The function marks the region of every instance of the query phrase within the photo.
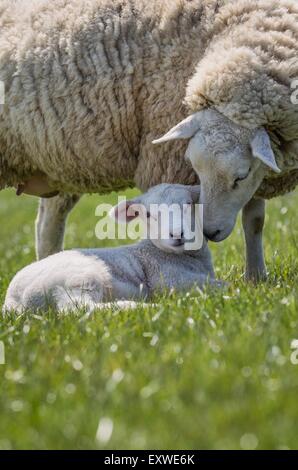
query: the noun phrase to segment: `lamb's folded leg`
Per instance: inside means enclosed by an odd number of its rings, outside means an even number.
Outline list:
[[[258,281],[266,279],[267,275],[264,257],[262,237],[265,217],[265,201],[262,199],[257,199],[253,198],[243,209],[242,216],[242,222],[245,235],[246,247],[246,271],[245,275],[247,280]]]
[[[38,216],[36,222],[36,250],[37,258],[41,259],[58,252],[62,250],[66,220],[69,213],[79,200],[80,195],[61,194],[50,199],[45,199],[41,198],[39,207]]]

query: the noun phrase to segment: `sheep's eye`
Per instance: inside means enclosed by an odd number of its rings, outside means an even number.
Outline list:
[[[146,218],[150,218],[150,212],[147,212],[146,216],[148,217]]]
[[[238,183],[245,180],[249,175],[251,170],[250,168],[248,172],[244,177],[240,177],[236,178],[233,184],[233,189],[236,189],[238,187]]]

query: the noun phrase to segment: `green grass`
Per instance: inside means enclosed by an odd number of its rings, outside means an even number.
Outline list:
[[[0,340],[5,344],[6,364],[0,366],[0,448],[44,448],[48,449],[85,448],[195,448],[204,449],[225,448],[298,448],[298,366],[291,362],[291,343],[298,335],[297,294],[296,286],[298,274],[298,221],[296,217],[298,193],[269,203],[265,235],[266,255],[270,276],[268,281],[256,287],[242,281],[244,245],[239,224],[228,241],[212,247],[218,276],[231,282],[226,292],[197,294],[194,299],[184,296],[163,298],[158,306],[123,312],[103,311],[88,317],[83,313],[61,317],[52,311],[40,316],[33,315],[0,319]],[[28,197],[16,198],[13,192],[5,191],[0,194],[0,305],[10,280],[19,269],[34,259],[34,219],[38,200]],[[94,214],[95,206],[103,200],[115,202],[116,194],[104,198],[97,196],[85,197],[70,216],[66,240],[67,247],[82,246],[99,246],[93,232],[97,220]],[[107,443],[95,438],[98,425],[103,418],[113,421],[113,432]]]

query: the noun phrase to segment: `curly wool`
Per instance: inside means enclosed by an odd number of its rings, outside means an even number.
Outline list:
[[[171,154],[168,148],[157,149],[152,146],[151,141],[176,119],[181,119],[186,111],[182,103],[186,84],[204,47],[204,23],[214,15],[216,0],[178,0],[165,2],[161,0],[65,0],[41,0],[26,3],[19,0],[3,2],[0,8],[0,79],[5,82],[6,100],[0,111],[0,187],[11,186],[29,177],[36,171],[46,173],[55,189],[72,192],[104,192],[137,184],[142,190],[157,183],[179,181],[192,184],[198,181],[190,166],[183,160],[185,145],[181,142]]]
[[[291,84],[298,76],[298,2],[291,0],[231,0],[222,7],[216,16],[210,33],[211,41],[198,65],[195,73],[188,83],[185,101],[190,110],[195,111],[211,106],[234,122],[249,129],[254,129],[264,126],[270,133],[278,164],[282,171],[282,175],[276,176],[271,172],[263,182],[257,194],[262,197],[269,198],[291,191],[298,183],[298,106],[291,100],[293,92]]]
[[[54,189],[71,192],[104,192],[136,184],[141,190],[162,182],[196,183],[196,176],[184,158],[186,142],[176,142],[157,147],[151,145],[152,140],[184,118],[188,110],[197,111],[208,106],[214,107],[238,124],[251,128],[263,125],[280,139],[284,146],[298,138],[298,107],[289,102],[290,81],[298,76],[297,53],[298,23],[298,4],[293,0],[121,0],[37,0],[28,2],[3,0],[0,7],[0,80],[5,81],[6,101],[0,108],[0,187],[11,186],[29,177],[36,171],[46,173]],[[258,194],[270,197],[294,188],[298,173],[293,171],[288,178],[280,177],[265,180]],[[277,149],[278,162],[284,171],[289,168],[287,158]],[[289,151],[294,165],[298,156]],[[185,89],[190,77],[185,100]]]

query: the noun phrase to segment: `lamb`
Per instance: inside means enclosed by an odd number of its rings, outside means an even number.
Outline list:
[[[51,305],[59,311],[64,311],[85,305],[90,310],[103,307],[108,302],[118,301],[123,302],[150,298],[154,294],[164,289],[187,290],[195,286],[203,286],[209,283],[216,286],[221,284],[215,280],[211,256],[206,241],[198,239],[196,246],[186,244],[192,237],[189,229],[196,219],[195,207],[198,203],[200,191],[198,186],[190,186],[161,184],[151,189],[143,195],[129,201],[123,201],[115,207],[112,213],[116,220],[130,222],[139,217],[146,223],[148,237],[141,241],[131,245],[107,249],[70,250],[61,252],[27,266],[18,273],[12,281],[8,289],[2,312],[44,309]],[[171,219],[166,219],[169,224],[158,229],[158,215],[162,206],[173,210],[178,208],[179,212],[173,211]],[[167,230],[164,238],[162,229]],[[161,219],[161,224],[165,224],[165,219]]]
[[[208,238],[217,241],[226,238],[233,228],[237,212],[244,207],[243,217],[247,248],[247,274],[249,278],[263,276],[266,272],[262,251],[263,200],[254,200],[254,195],[267,198],[294,188],[298,180],[297,161],[297,107],[290,100],[290,81],[298,76],[297,57],[297,1],[290,0],[167,0],[42,0],[25,4],[19,1],[3,1],[0,10],[0,79],[5,83],[6,100],[0,111],[0,187],[15,186],[18,194],[25,193],[42,196],[36,230],[38,258],[62,249],[66,216],[84,192],[107,192],[135,185],[143,191],[161,182],[191,184],[198,182],[197,173],[202,181],[202,202],[206,204],[204,224]],[[190,113],[189,117],[166,138],[192,138],[187,152],[188,162],[183,159],[187,145],[183,141],[153,148],[151,142]],[[282,174],[276,178],[273,172],[282,169]]]

